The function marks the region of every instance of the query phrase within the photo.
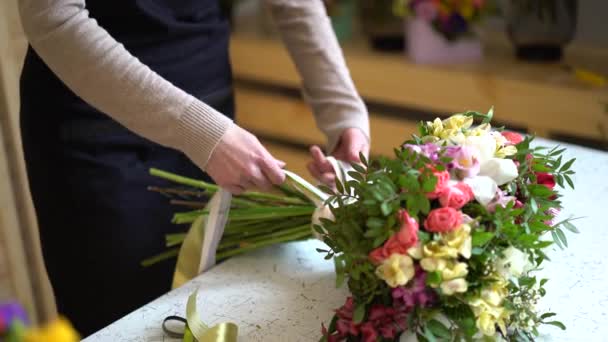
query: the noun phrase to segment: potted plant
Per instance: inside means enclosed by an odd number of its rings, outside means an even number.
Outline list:
[[[576,28],[578,9],[578,0],[504,0],[504,8],[508,35],[515,46],[516,56],[521,59],[531,61],[556,61],[561,59],[563,52],[563,47],[573,39]]]
[[[405,23],[406,27],[407,53],[410,59],[416,63],[434,64],[472,62],[482,58],[482,45],[474,30],[474,24],[481,20],[486,10],[486,4],[484,0],[396,0],[395,11],[406,18]]]

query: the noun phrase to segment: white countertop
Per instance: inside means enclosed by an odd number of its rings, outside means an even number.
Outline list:
[[[184,316],[188,296],[199,288],[199,311],[204,321],[210,325],[231,320],[239,326],[240,341],[319,341],[321,323],[329,323],[334,309],[343,304],[348,294],[347,289],[335,289],[333,262],[324,260],[314,249],[324,245],[317,240],[309,241],[276,246],[228,260],[176,290],[172,291],[87,338],[85,342],[120,341],[175,341],[164,336],[161,327],[162,320],[169,315]],[[548,326],[541,329],[543,341],[608,341],[608,262],[605,254],[608,249],[608,153],[567,145],[569,149],[565,157],[578,157],[574,167],[577,173],[574,179],[577,189],[564,191],[562,217],[584,216],[577,224],[581,234],[568,234],[569,248],[563,251],[556,247],[548,254],[553,261],[547,263],[542,273],[551,279],[546,285],[547,296],[541,300],[541,308],[558,313],[556,319],[565,323],[568,329],[564,331]],[[556,143],[540,141],[550,146]]]

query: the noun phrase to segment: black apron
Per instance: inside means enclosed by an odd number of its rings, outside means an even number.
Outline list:
[[[175,258],[147,268],[141,266],[141,261],[165,250],[164,235],[178,230],[171,220],[175,207],[171,207],[165,197],[147,190],[148,186],[168,186],[166,182],[150,177],[148,171],[152,166],[195,178],[208,179],[186,156],[179,152],[156,144],[131,132],[104,114],[94,109],[63,85],[30,48],[27,54],[21,79],[21,127],[24,151],[30,187],[39,225],[44,258],[60,313],[66,316],[83,336],[87,336],[169,291],[175,264]],[[230,117],[234,115],[234,108],[228,52],[228,24],[221,14],[216,0],[153,0],[125,1],[87,0],[87,6],[92,16],[134,55],[168,80]]]

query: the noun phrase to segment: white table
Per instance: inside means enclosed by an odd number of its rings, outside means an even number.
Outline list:
[[[335,289],[333,263],[325,260],[314,249],[324,244],[316,240],[271,247],[254,253],[228,260],[179,288],[146,305],[86,339],[85,342],[120,341],[173,341],[163,336],[161,328],[162,319],[170,315],[185,315],[186,300],[193,291],[199,289],[199,307],[204,321],[209,324],[230,321],[239,325],[240,341],[318,341],[321,323],[328,323],[333,315],[333,310],[343,304],[348,293],[346,289]],[[608,341],[608,153],[569,145],[568,157],[576,156],[575,169],[577,173],[575,179],[576,191],[566,191],[562,202],[566,209],[562,216],[585,216],[578,224],[581,235],[568,234],[570,247],[562,252],[556,247],[549,255],[553,261],[547,263],[543,273],[552,279],[546,285],[548,294],[541,302],[541,308],[559,313],[557,317],[569,327],[565,332],[553,327],[542,328],[542,341]]]

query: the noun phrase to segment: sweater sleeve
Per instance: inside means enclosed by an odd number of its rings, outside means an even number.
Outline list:
[[[324,6],[322,0],[266,0],[267,5],[278,28],[284,42],[303,80],[302,89],[304,98],[311,105],[318,126],[328,139],[327,148],[328,152],[333,151],[339,141],[341,133],[347,128],[358,128],[370,139],[369,122],[367,110],[353,83],[340,48]]]
[[[19,0],[19,10],[24,30],[31,46],[48,66],[74,93],[99,110],[107,114],[134,132],[163,145],[181,150],[200,167],[204,168],[214,148],[231,125],[232,121],[202,102],[178,88],[153,71],[132,55],[90,16],[83,0]]]

